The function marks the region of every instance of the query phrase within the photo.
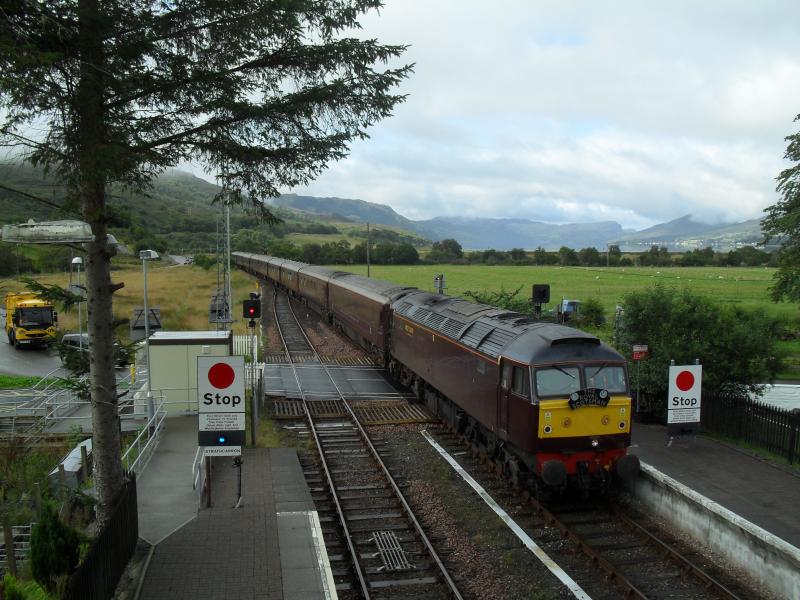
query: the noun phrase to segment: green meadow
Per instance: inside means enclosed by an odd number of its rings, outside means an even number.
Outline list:
[[[710,296],[720,303],[736,304],[748,308],[761,308],[769,314],[784,318],[789,323],[797,323],[799,305],[791,303],[774,303],[769,299],[768,290],[775,270],[766,268],[734,268],[700,267],[664,268],[634,267],[630,268],[531,266],[442,265],[392,266],[374,265],[370,267],[372,277],[433,291],[433,278],[438,273],[445,273],[448,295],[459,295],[468,290],[475,291],[514,290],[521,286],[520,296],[530,298],[532,284],[550,284],[552,306],[562,298],[582,300],[592,297],[600,301],[609,317],[613,315],[615,307],[626,293],[658,284],[679,289],[688,288],[697,294]],[[365,275],[366,265],[349,265],[335,268]]]

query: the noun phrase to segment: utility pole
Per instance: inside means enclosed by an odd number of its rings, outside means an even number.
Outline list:
[[[370,250],[371,242],[370,229],[370,225],[367,221],[367,243],[366,248],[367,270],[367,277],[370,278]]]

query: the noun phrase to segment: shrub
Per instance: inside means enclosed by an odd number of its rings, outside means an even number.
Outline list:
[[[2,584],[2,593],[1,597],[5,600],[50,600],[51,597],[35,582],[31,581],[25,582],[20,581],[10,574],[5,574]]]
[[[597,327],[601,326],[606,320],[602,304],[596,299],[591,297],[581,303],[579,315],[579,325]]]
[[[34,579],[38,582],[50,593],[56,592],[60,577],[71,574],[78,565],[80,537],[76,531],[60,521],[56,510],[51,503],[45,503],[39,513],[37,523],[33,530],[31,537],[31,566]]]
[[[4,600],[25,600],[25,596],[23,592],[20,588],[15,577],[7,573],[3,579],[3,596]]]
[[[654,414],[665,413],[665,400],[667,393],[667,372],[672,358],[679,364],[691,364],[698,358],[703,366],[703,388],[711,392],[726,391],[737,393],[759,392],[764,382],[772,380],[782,367],[781,354],[776,345],[783,329],[781,323],[758,310],[747,311],[740,307],[720,305],[705,297],[698,296],[686,289],[680,290],[657,285],[648,290],[626,294],[623,302],[624,312],[618,348],[624,355],[630,355],[632,344],[649,344],[649,359],[641,362],[631,377],[636,385],[637,378],[643,394],[652,400]]]

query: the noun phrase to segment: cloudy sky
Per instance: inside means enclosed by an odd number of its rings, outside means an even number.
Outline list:
[[[389,118],[371,129],[371,140],[354,144],[350,157],[333,165],[310,186],[286,191],[316,195],[356,198],[389,205],[408,218],[422,219],[440,215],[522,217],[551,222],[587,222],[612,219],[636,230],[690,213],[706,222],[737,221],[760,217],[764,208],[777,200],[774,178],[784,166],[785,136],[800,128],[793,120],[800,111],[800,4],[797,0],[644,2],[504,0],[492,3],[467,0],[388,0],[381,14],[362,19],[365,34],[387,43],[411,44],[404,61],[416,63],[415,72],[401,88],[410,98]]]

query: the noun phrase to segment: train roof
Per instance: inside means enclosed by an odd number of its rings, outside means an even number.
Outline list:
[[[559,361],[588,360],[615,361],[624,360],[621,355],[594,336],[579,330],[562,325],[538,321],[527,315],[453,297],[425,292],[418,292],[406,295],[392,304],[394,311],[444,335],[493,358],[503,357],[529,364]]]
[[[286,270],[290,272],[297,272],[305,267],[310,266],[305,263],[300,262],[288,259],[271,259],[269,264],[279,264],[281,269],[282,270]]]
[[[329,280],[331,278],[343,273],[343,272],[330,269],[329,268],[315,265],[306,265],[298,270],[304,274],[309,274],[321,279]]]
[[[417,288],[404,286],[378,279],[364,277],[359,275],[343,272],[338,272],[330,281],[330,286],[336,286],[359,293],[375,301],[386,304],[391,302],[410,292],[417,291]]]

